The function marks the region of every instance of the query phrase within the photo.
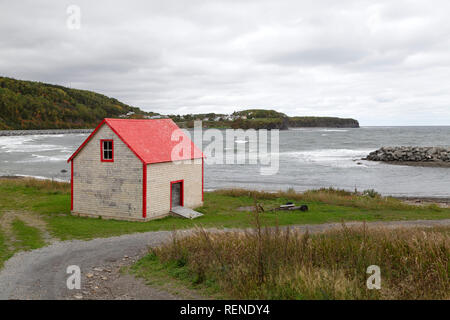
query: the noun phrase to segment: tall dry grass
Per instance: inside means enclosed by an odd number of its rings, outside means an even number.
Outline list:
[[[346,190],[331,188],[323,188],[315,190],[311,190],[301,193],[291,189],[284,191],[271,192],[261,191],[251,191],[237,188],[235,189],[225,189],[216,191],[214,192],[225,196],[240,197],[244,196],[253,197],[263,200],[273,200],[281,198],[292,200],[302,201],[321,202],[326,204],[342,206],[349,206],[364,209],[384,209],[407,210],[417,208],[392,197],[384,197],[372,190],[367,190],[360,192],[356,191],[352,192]]]
[[[35,189],[49,192],[54,193],[66,193],[70,192],[71,188],[70,183],[54,181],[55,180],[45,180],[30,178],[25,178],[15,177],[13,178],[0,178],[0,185],[4,186],[13,187],[20,187],[35,188]]]
[[[179,239],[175,237],[172,243],[159,248],[153,249],[152,253],[163,263],[173,267],[187,269],[190,280],[196,283],[214,284],[228,297],[239,299],[450,299],[449,274],[449,242],[450,228],[418,229],[387,229],[349,228],[343,225],[341,229],[313,235],[307,233],[301,234],[292,229],[270,228],[262,228],[259,223],[254,231],[229,233],[209,233],[201,229],[191,236]],[[381,290],[369,290],[365,284],[369,275],[365,271],[369,265],[378,265],[381,269]]]

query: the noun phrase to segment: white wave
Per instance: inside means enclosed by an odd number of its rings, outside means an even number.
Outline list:
[[[304,128],[290,127],[289,130],[296,131],[313,131],[313,129],[308,128]]]
[[[366,167],[365,162],[364,165],[361,161],[357,161],[364,157],[373,150],[371,149],[316,149],[318,150],[297,151],[285,152],[280,154],[281,157],[286,156],[304,162],[310,162],[325,165],[336,167]]]
[[[40,180],[51,180],[59,182],[66,182],[69,180],[65,179],[53,178],[41,176],[30,175],[14,174],[13,176],[29,178],[32,178]]]
[[[10,153],[12,152],[27,153],[32,152],[53,151],[57,151],[62,149],[64,147],[53,145],[9,145],[11,146],[4,147],[4,152]]]
[[[321,129],[317,131],[321,132],[347,132],[350,130],[342,129]]]
[[[24,143],[32,141],[34,139],[30,136],[1,136],[0,139],[0,148],[5,148],[9,146],[19,146],[24,144]]]
[[[60,146],[52,144],[29,144],[33,142],[36,143],[36,136],[4,136],[0,138],[0,150],[7,153],[14,152],[30,152],[51,151],[55,151],[65,149],[67,150],[67,148],[63,146]]]
[[[32,136],[34,140],[41,140],[41,138],[50,138],[55,137],[55,138],[67,136],[64,134],[37,134],[35,135],[31,135],[31,138]]]
[[[72,148],[64,148],[59,151],[62,153],[68,154],[70,155],[74,153],[76,149]]]
[[[350,130],[346,129],[337,129],[319,128],[289,128],[289,130],[295,131],[312,132],[346,132]]]
[[[33,154],[31,159],[23,160],[16,161],[16,163],[25,163],[44,162],[48,162],[65,161],[68,159],[68,155],[50,156]]]

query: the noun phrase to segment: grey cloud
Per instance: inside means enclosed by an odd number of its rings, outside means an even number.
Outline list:
[[[0,2],[0,74],[17,78],[55,83],[100,92],[146,110],[167,113],[210,112],[231,112],[239,108],[252,107],[276,108],[290,115],[322,115],[356,117],[363,125],[404,124],[450,124],[450,94],[448,90],[450,61],[448,57],[450,24],[446,16],[450,8],[448,1],[436,0],[432,5],[426,0],[409,1],[331,0],[310,2],[257,0],[241,1],[178,1],[80,1],[31,1]],[[79,5],[82,13],[80,30],[66,29],[67,7],[72,4]]]

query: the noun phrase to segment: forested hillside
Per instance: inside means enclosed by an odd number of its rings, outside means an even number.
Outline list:
[[[117,117],[134,111],[132,116],[137,118],[154,114],[145,112],[138,108],[132,107],[112,98],[90,91],[74,89],[61,86],[37,82],[17,80],[10,78],[0,77],[0,130],[9,129],[42,129],[65,128],[94,128],[104,117]]]
[[[289,126],[292,127],[334,127],[341,128],[339,127],[346,128],[359,128],[359,123],[357,120],[349,118],[327,117],[289,117]]]
[[[0,130],[29,129],[55,129],[94,128],[103,118],[144,118],[158,114],[151,112],[144,112],[138,108],[127,105],[115,99],[91,91],[68,88],[66,87],[38,82],[17,80],[0,76]],[[331,117],[289,117],[285,114],[274,110],[260,109],[247,109],[249,110],[236,111],[230,115],[213,113],[178,115],[169,115],[176,123],[183,127],[192,127],[195,120],[203,120],[203,127],[217,128],[252,129],[287,129],[291,127],[359,127],[358,121],[353,119],[346,119]]]

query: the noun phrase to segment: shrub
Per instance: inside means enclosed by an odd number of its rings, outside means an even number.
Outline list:
[[[367,189],[362,192],[362,195],[367,196],[371,198],[381,198],[381,194],[380,194],[373,189]]]

